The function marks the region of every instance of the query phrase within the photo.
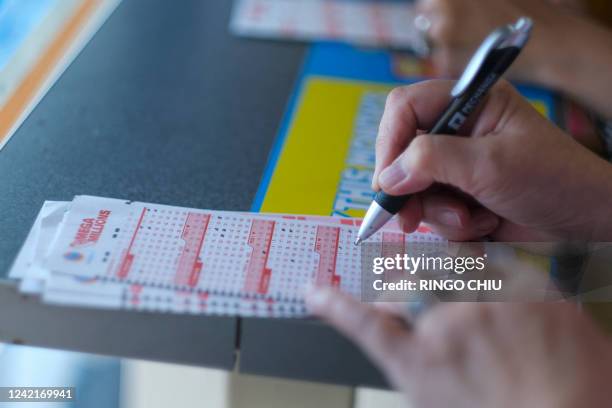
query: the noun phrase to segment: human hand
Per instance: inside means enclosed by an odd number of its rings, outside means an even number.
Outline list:
[[[470,57],[486,36],[494,29],[512,23],[522,16],[530,17],[534,22],[534,27],[530,42],[514,64],[510,72],[516,79],[536,81],[548,74],[549,60],[556,58],[558,47],[553,46],[568,35],[568,24],[573,17],[562,8],[541,0],[421,0],[417,4],[418,13],[426,18],[431,23],[426,35],[432,45],[432,61],[438,73],[444,76],[455,76],[459,75]]]
[[[531,39],[508,72],[510,78],[534,83],[559,90],[570,95],[605,118],[612,118],[612,108],[609,99],[612,88],[608,66],[612,63],[612,31],[585,16],[586,7],[580,7],[582,1],[548,0],[420,0],[417,7],[420,14],[430,23],[426,33],[432,47],[431,59],[437,74],[444,76],[458,76],[473,53],[487,35],[494,29],[513,22],[522,16],[530,17],[534,22]]]
[[[321,317],[358,345],[383,372],[393,387],[402,392],[411,405],[423,408],[451,406],[476,408],[481,407],[593,407],[606,406],[612,399],[608,378],[612,375],[612,348],[608,339],[584,316],[572,305],[565,303],[530,304],[524,303],[451,303],[439,304],[424,314],[412,325],[407,325],[401,317],[383,309],[362,303],[329,288],[319,288],[307,294],[307,304],[312,313]]]
[[[612,166],[579,144],[539,114],[505,81],[494,86],[479,108],[460,131],[461,137],[442,135],[417,135],[418,130],[431,128],[448,102],[452,82],[437,80],[394,89],[388,97],[377,140],[376,159],[373,187],[392,195],[414,194],[399,213],[404,231],[411,232],[422,222],[426,222],[437,232],[453,240],[470,240],[489,235],[499,241],[606,241],[612,238]],[[439,188],[440,182],[447,187]],[[435,181],[436,188],[430,188]]]

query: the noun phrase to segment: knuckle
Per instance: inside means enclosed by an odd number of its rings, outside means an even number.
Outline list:
[[[529,102],[525,99],[511,83],[504,79],[494,86],[489,96],[492,101],[488,102],[497,107],[499,119],[502,123],[497,126],[503,126],[503,123],[513,116],[518,111],[525,106],[530,106]]]
[[[386,100],[386,109],[391,108],[395,108],[404,105],[406,101],[407,96],[406,87],[396,87],[391,90],[388,94]]]
[[[512,84],[510,84],[506,79],[502,79],[494,86],[491,92],[492,97],[495,99],[500,106],[508,106],[509,102],[521,97]]]
[[[504,94],[510,94],[514,92],[514,87],[507,80],[502,78],[495,85],[493,89],[494,92],[498,92]]]
[[[419,135],[414,139],[410,145],[411,158],[410,159],[410,165],[415,168],[424,169],[430,168],[434,158],[434,143],[433,138],[427,135]]]

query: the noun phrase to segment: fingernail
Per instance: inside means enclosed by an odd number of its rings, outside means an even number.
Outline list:
[[[389,189],[395,186],[407,178],[407,174],[399,162],[394,162],[384,170],[380,173],[378,180],[380,186],[384,189]]]
[[[435,215],[435,219],[440,223],[447,226],[459,228],[463,226],[460,218],[458,214],[451,210],[442,210],[437,214]]]
[[[314,311],[318,311],[324,308],[328,302],[330,298],[331,294],[331,290],[327,288],[321,287],[313,287],[308,289],[305,298],[306,305],[309,310]]]
[[[490,214],[483,214],[483,215],[476,217],[474,221],[476,230],[483,233],[488,233],[492,231],[498,226],[499,220],[497,216]]]

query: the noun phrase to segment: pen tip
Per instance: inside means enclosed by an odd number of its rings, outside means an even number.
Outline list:
[[[354,244],[356,246],[360,245],[362,241],[361,238],[358,237],[355,241]]]

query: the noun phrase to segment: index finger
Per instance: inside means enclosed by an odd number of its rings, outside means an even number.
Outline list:
[[[432,127],[439,116],[450,100],[450,91],[455,82],[448,80],[429,80],[406,86],[395,88],[389,94],[386,101],[384,112],[382,116],[376,141],[376,164],[371,187],[378,192],[380,188],[377,181],[379,174],[401,154],[416,135],[418,130],[426,130]]]

